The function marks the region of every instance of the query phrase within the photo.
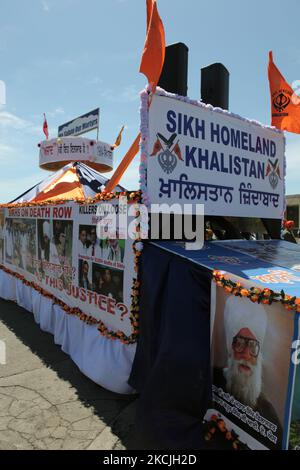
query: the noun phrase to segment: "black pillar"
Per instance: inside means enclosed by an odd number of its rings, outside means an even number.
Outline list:
[[[163,69],[159,80],[158,85],[165,90],[172,93],[178,94],[182,96],[187,96],[187,88],[188,66],[188,48],[185,44],[181,43],[175,43],[177,44],[170,45],[166,47],[165,58]]]
[[[228,110],[229,108],[229,72],[223,64],[219,63],[215,63],[201,69],[201,98],[204,103],[213,105],[215,107],[219,107]]]

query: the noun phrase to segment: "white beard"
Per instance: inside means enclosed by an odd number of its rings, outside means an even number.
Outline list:
[[[254,409],[262,388],[262,357],[260,353],[257,358],[257,363],[255,366],[244,360],[235,360],[231,355],[228,360],[228,368],[224,369],[224,375],[226,379],[226,390],[238,400],[244,404],[249,405]],[[239,373],[238,366],[242,364],[247,366],[251,369],[250,376],[240,372]]]

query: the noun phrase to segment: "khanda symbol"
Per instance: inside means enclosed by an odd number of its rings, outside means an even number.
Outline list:
[[[278,112],[282,112],[288,105],[290,102],[290,98],[283,93],[281,92],[275,96],[273,100],[273,104],[276,109]]]
[[[165,138],[161,133],[157,133],[157,139],[154,144],[152,152],[149,156],[156,156],[158,153],[158,161],[163,171],[168,174],[172,173],[175,168],[177,164],[177,159],[184,161],[181,154],[181,150],[177,141],[174,145],[174,141],[177,136],[174,132],[169,139]]]
[[[280,170],[277,158],[274,162],[274,164],[269,158],[265,176],[269,176],[269,181],[272,188],[274,189],[277,187],[279,179],[281,179]]]

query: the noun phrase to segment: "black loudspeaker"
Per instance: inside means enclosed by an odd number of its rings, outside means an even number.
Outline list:
[[[201,98],[204,103],[213,105],[215,107],[219,107],[228,110],[229,108],[229,72],[223,64],[219,63],[215,63],[201,69]]]
[[[187,88],[188,66],[188,48],[185,44],[181,43],[177,43],[166,47],[165,54],[165,59],[163,69],[159,80],[158,85],[166,91],[184,96],[187,96]]]

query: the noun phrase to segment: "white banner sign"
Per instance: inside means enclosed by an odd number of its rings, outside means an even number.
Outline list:
[[[90,131],[94,129],[99,129],[99,113],[101,109],[97,108],[85,114],[59,126],[58,129],[58,137],[76,136]]]
[[[208,107],[178,100],[170,97],[155,95],[149,110],[149,137],[147,167],[147,189],[150,201],[154,204],[168,203],[191,204],[204,203],[205,214],[213,215],[272,218],[281,218],[284,210],[284,155],[285,145],[283,133],[237,117],[228,113],[215,111]]]
[[[97,224],[108,212],[118,213],[118,199],[89,205],[80,205],[72,203],[56,206],[37,206],[6,209],[0,213],[0,263],[12,271],[21,274],[27,280],[37,284],[72,308],[77,307],[83,312],[103,322],[108,329],[116,332],[121,331],[128,337],[133,331],[130,317],[132,286],[135,278],[133,240],[125,239],[125,235],[120,231],[117,217],[116,228],[117,238],[110,238],[109,231],[106,237],[98,238]]]
[[[60,138],[42,141],[40,147],[39,163],[40,167],[50,170],[56,169],[72,161],[79,161],[91,166],[97,170],[103,172],[107,172],[113,170],[113,152],[112,147],[110,144],[79,137],[67,137],[63,138]]]

